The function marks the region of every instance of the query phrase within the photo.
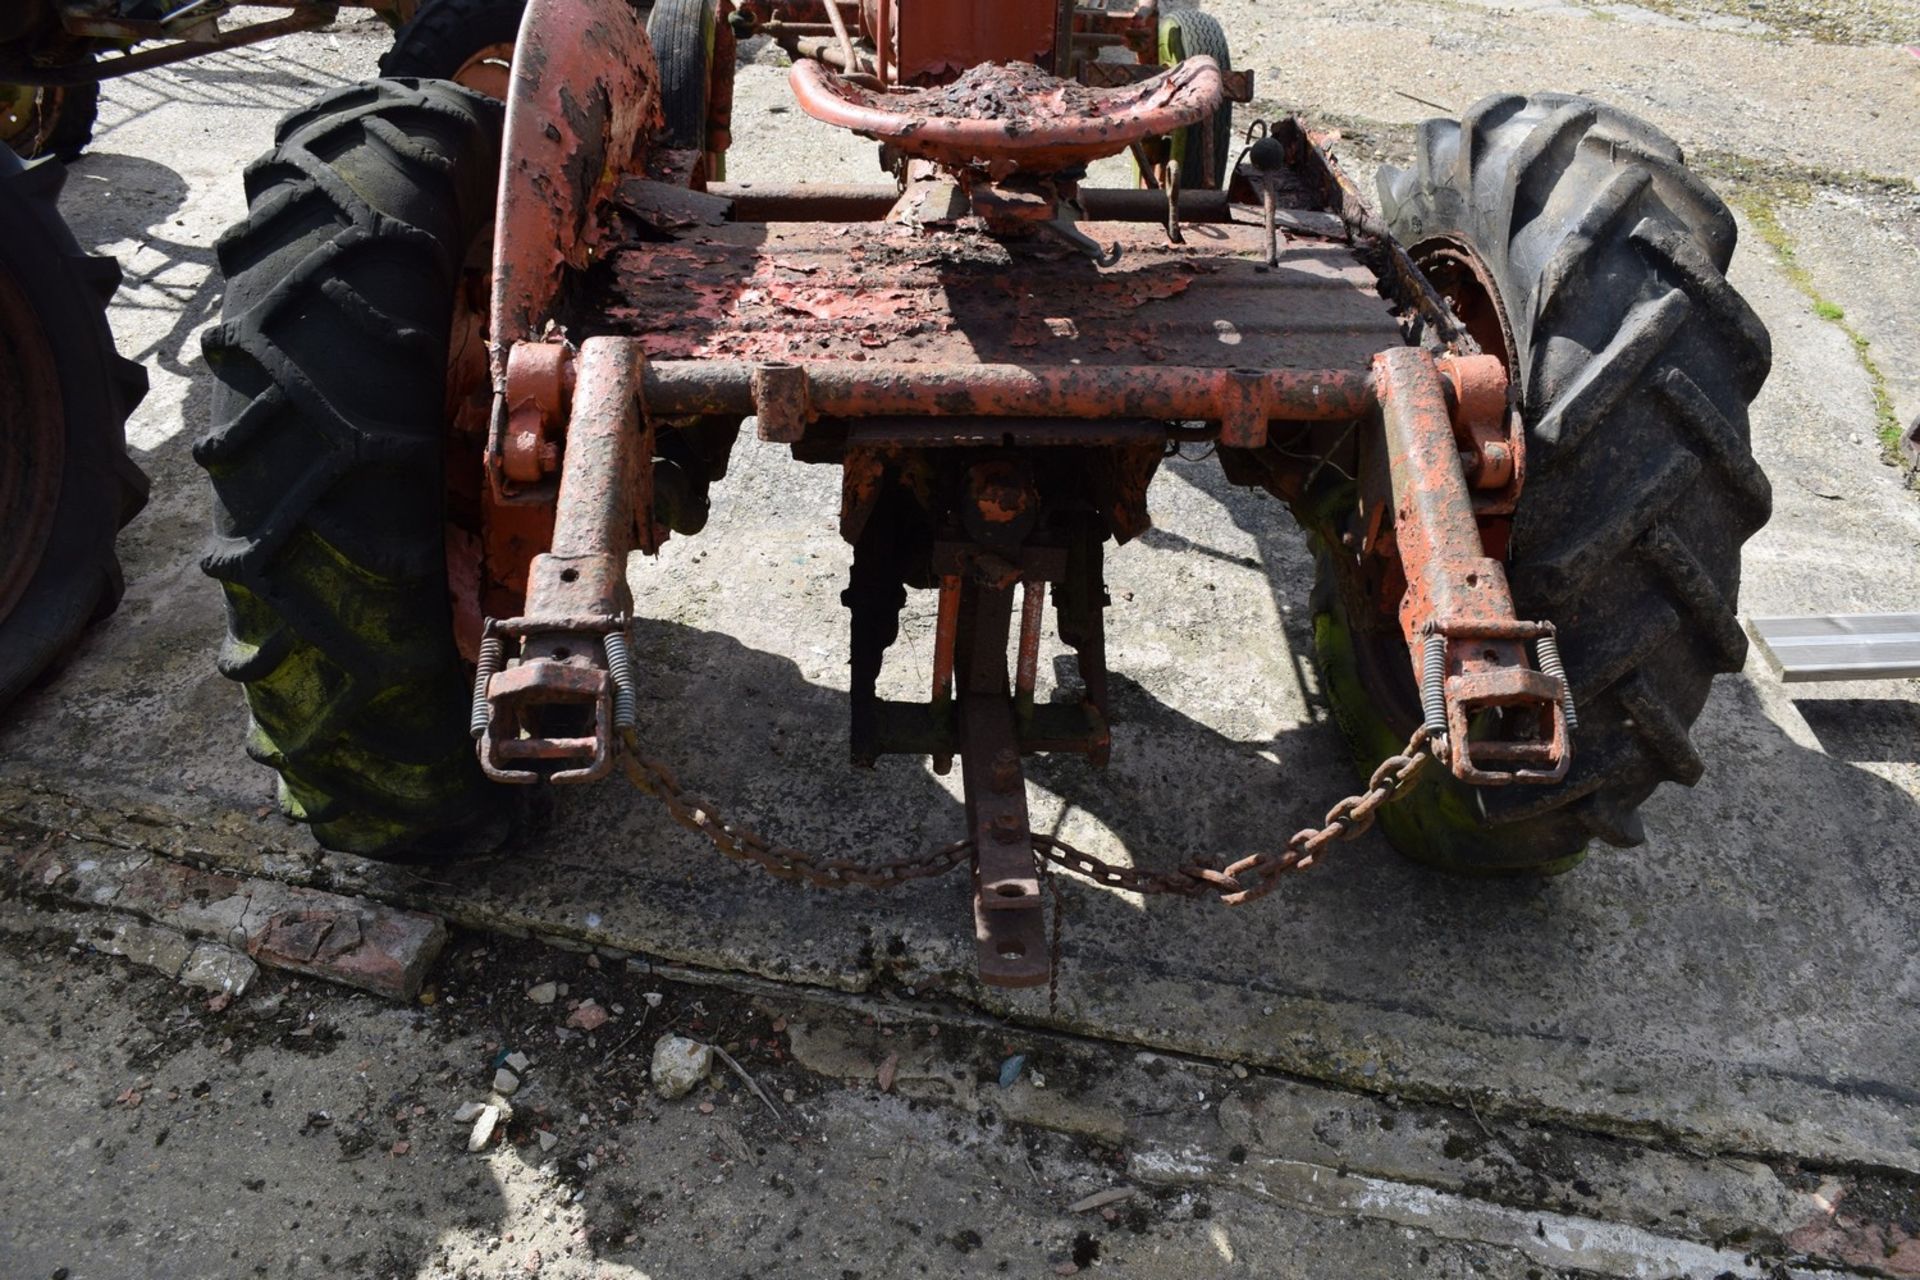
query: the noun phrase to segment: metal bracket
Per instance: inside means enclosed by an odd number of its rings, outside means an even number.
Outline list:
[[[1013,586],[968,581],[962,585],[958,714],[963,786],[970,834],[974,842],[974,913],[981,980],[995,986],[1022,987],[1044,984],[1049,974],[1042,899],[1033,851],[1014,707],[1007,679],[1006,656],[1012,616]]]
[[[489,623],[487,638],[520,642],[517,663],[491,676],[483,692],[487,708],[478,748],[483,770],[497,781],[575,783],[595,780],[610,771],[616,686],[609,672],[609,637],[623,634],[632,603],[625,576],[628,554],[635,548],[635,498],[642,496],[653,444],[640,401],[644,362],[636,345],[619,339],[593,338],[583,344],[578,357],[551,548],[529,563],[526,616]],[[540,771],[525,766],[537,761],[549,767]]]
[[[1400,619],[1431,728],[1445,727],[1444,755],[1455,776],[1473,785],[1544,784],[1564,779],[1570,760],[1565,679],[1530,667],[1525,642],[1553,635],[1551,625],[1516,619],[1503,565],[1485,552],[1439,365],[1421,349],[1401,348],[1378,355],[1374,368],[1380,415],[1387,448],[1393,503],[1393,537],[1407,584],[1400,605]],[[1504,398],[1504,386],[1494,387],[1498,363],[1488,356],[1459,358],[1455,375],[1478,388],[1475,396]],[[1495,709],[1535,712],[1512,720],[1523,736],[1496,739],[1482,725],[1480,739],[1468,741],[1473,716]],[[1511,769],[1487,769],[1492,762],[1513,764]],[[1435,635],[1445,643],[1429,648]]]

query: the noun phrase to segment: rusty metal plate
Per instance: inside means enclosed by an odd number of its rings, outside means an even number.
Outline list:
[[[1158,226],[1119,223],[1086,224],[1103,243],[1119,241],[1123,254],[1115,267],[1102,268],[1049,238],[1006,243],[966,229],[930,231],[874,222],[745,224],[690,229],[673,243],[626,244],[611,252],[600,295],[585,308],[597,331],[643,337],[651,358],[853,359],[919,363],[1132,366],[1161,363],[1221,368],[1367,368],[1375,352],[1403,341],[1373,276],[1343,246],[1318,240],[1289,243],[1277,268],[1265,269],[1262,229],[1235,224],[1192,227],[1186,245],[1170,245]]]

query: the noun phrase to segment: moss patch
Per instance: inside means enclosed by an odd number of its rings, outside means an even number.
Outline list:
[[[1891,465],[1899,465],[1898,444],[1902,432],[1885,376],[1872,354],[1869,340],[1847,319],[1844,309],[1821,294],[1810,272],[1798,260],[1789,237],[1777,214],[1783,195],[1754,186],[1744,186],[1730,194],[1729,201],[1741,210],[1764,243],[1773,251],[1789,281],[1807,298],[1813,315],[1838,327],[1847,336],[1868,378],[1874,403],[1875,433],[1881,443],[1884,459]]]
[[[1912,10],[1900,0],[1630,0],[1634,7],[1693,24],[1712,17],[1733,18],[1756,23],[1766,30],[1751,32],[1756,37],[1774,39],[1790,36],[1826,44],[1863,46],[1901,43],[1912,38]],[[1602,10],[1588,10],[1595,17],[1614,17]]]

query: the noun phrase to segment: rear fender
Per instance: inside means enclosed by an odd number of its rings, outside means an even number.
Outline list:
[[[662,125],[659,73],[641,18],[629,0],[529,0],[512,60],[493,254],[490,343],[491,373],[496,391],[504,391],[507,356],[514,343],[539,336],[551,318],[566,272],[587,266],[607,232],[604,217],[619,179],[643,166],[651,140]]]

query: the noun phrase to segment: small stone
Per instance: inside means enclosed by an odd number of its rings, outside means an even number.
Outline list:
[[[527,999],[538,1005],[550,1005],[558,998],[558,984],[550,980],[535,985],[527,990]]]
[[[478,1152],[484,1149],[491,1140],[500,1117],[500,1109],[490,1104],[481,1108],[476,1118],[466,1146],[469,1152]]]
[[[524,1075],[530,1066],[530,1059],[522,1052],[518,1051],[508,1054],[504,1060],[505,1066],[517,1074]]]
[[[710,1045],[668,1033],[655,1042],[651,1065],[651,1078],[656,1091],[664,1098],[673,1099],[683,1097],[711,1074],[714,1054]]]
[[[391,1154],[395,1156],[406,1156],[410,1151],[410,1142],[406,1140],[398,1140],[392,1144],[391,1150]]]
[[[646,992],[643,997],[648,1007],[656,1009],[660,1007],[664,999],[663,993],[657,992]]]
[[[1231,1070],[1236,1079],[1248,1079],[1249,1073],[1245,1066],[1238,1063],[1233,1063]]]
[[[899,1057],[897,1053],[890,1053],[880,1064],[877,1070],[876,1079],[879,1089],[883,1092],[891,1091],[896,1076],[899,1063]]]
[[[797,1094],[795,1090],[791,1088],[785,1088],[782,1093],[783,1101],[791,1105],[797,1101]]]
[[[202,942],[196,946],[179,974],[179,982],[226,996],[231,1000],[244,994],[258,973],[258,965],[246,954],[218,944]]]
[[[1103,1209],[1130,1198],[1135,1192],[1130,1186],[1121,1186],[1098,1191],[1080,1199],[1068,1206],[1067,1213],[1080,1213],[1098,1209]]]
[[[609,1022],[609,1015],[606,1009],[590,999],[584,1001],[567,1017],[567,1026],[590,1033]]]
[[[494,1091],[504,1096],[510,1096],[518,1089],[520,1082],[518,1075],[503,1067],[497,1070],[492,1083]]]
[[[457,1123],[468,1123],[477,1117],[485,1108],[485,1104],[469,1101],[461,1105],[453,1114],[453,1120]]]
[[[704,1101],[698,1104],[698,1111],[704,1115],[712,1115],[715,1109],[714,1104]]]
[[[543,1152],[550,1151],[558,1142],[557,1135],[547,1130],[539,1130],[537,1135],[540,1148]]]

